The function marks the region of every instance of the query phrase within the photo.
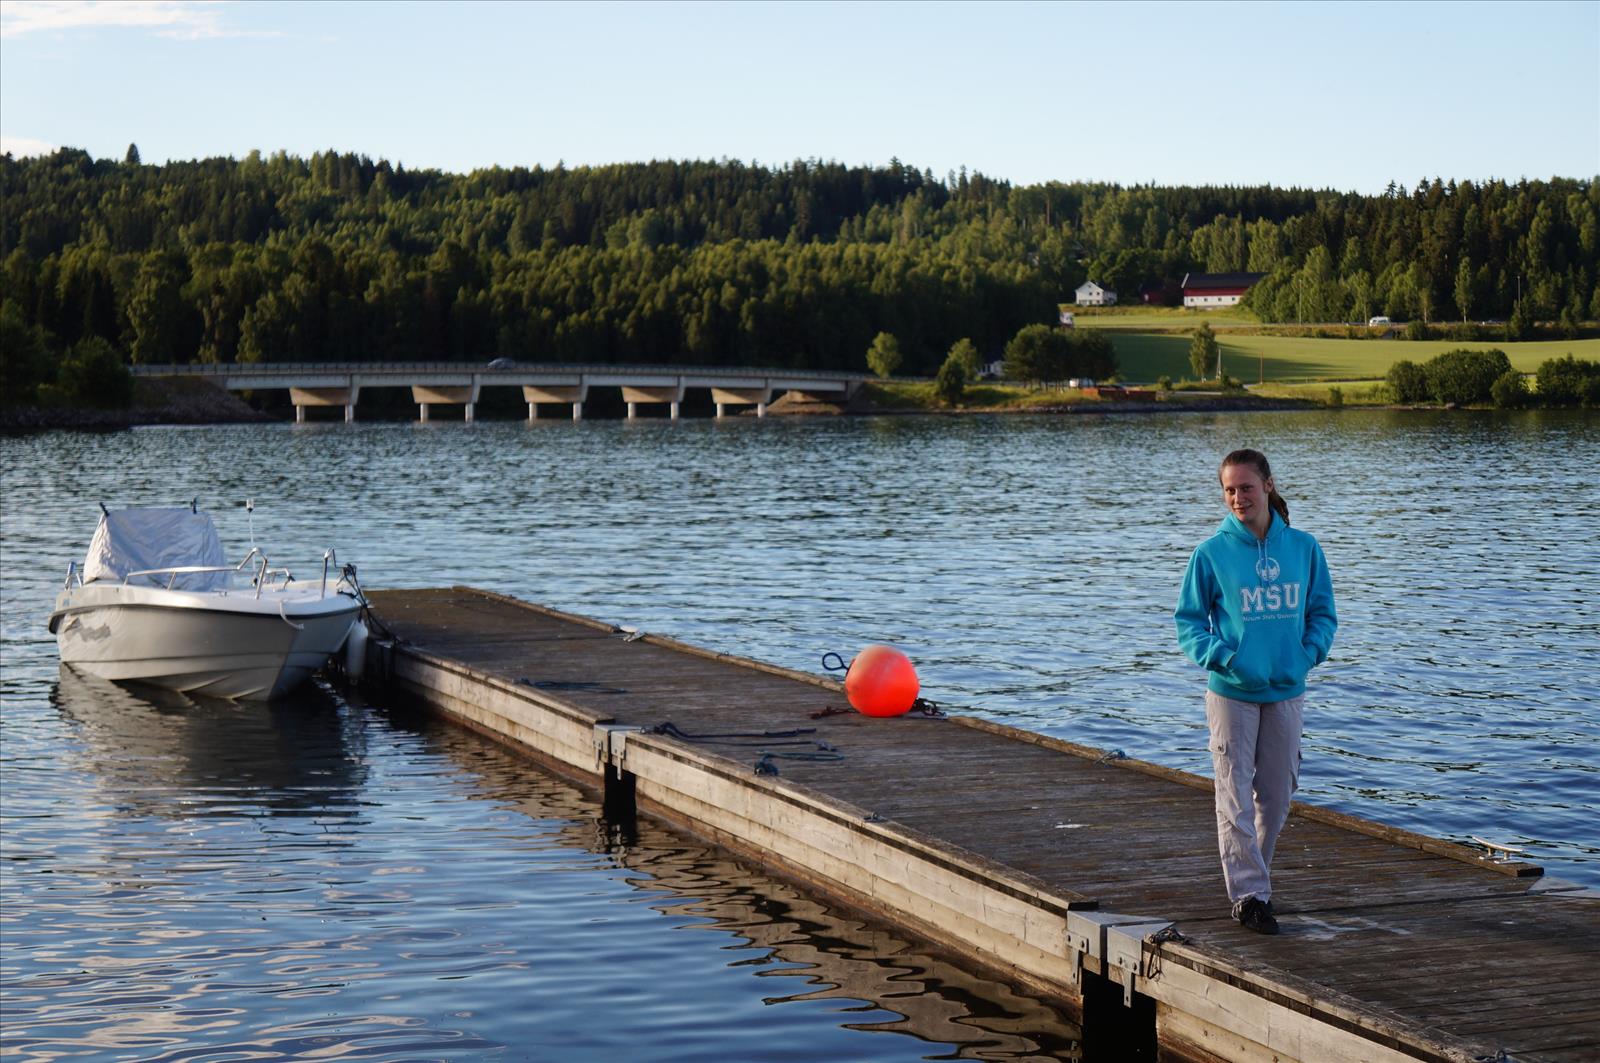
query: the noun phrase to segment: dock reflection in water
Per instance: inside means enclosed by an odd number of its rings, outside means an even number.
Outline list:
[[[597,1060],[810,1059],[1081,1059],[1078,1030],[1044,1000],[960,970],[894,932],[839,911],[691,839],[646,821],[625,841],[602,819],[597,801],[483,739],[398,711],[391,713],[317,687],[286,703],[253,707],[122,688],[63,671],[46,704],[7,704],[3,987],[7,1053],[21,1059],[77,1057],[154,1059],[324,1057]],[[707,949],[706,933],[727,941]]]
[[[497,748],[491,765],[478,739],[431,718],[405,711],[390,717],[398,725],[414,729],[482,780],[483,797],[525,814],[530,820],[558,823],[562,843],[608,857],[635,896],[679,928],[725,934],[737,939],[721,949],[740,954],[727,964],[779,982],[762,989],[761,1005],[836,1001],[845,1013],[860,1013],[861,1019],[842,1023],[843,1029],[905,1035],[950,1049],[931,1057],[993,1060],[1082,1059],[1080,1029],[1044,999],[955,966],[892,928],[843,912],[712,847],[644,818],[625,835],[604,819],[597,800]],[[820,1059],[804,1046],[770,1046],[759,1058]],[[692,983],[685,981],[686,1004],[713,1007]]]

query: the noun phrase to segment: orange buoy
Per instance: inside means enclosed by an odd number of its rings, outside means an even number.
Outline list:
[[[850,704],[863,714],[875,717],[892,717],[906,713],[914,706],[919,690],[919,683],[912,662],[901,652],[887,645],[875,644],[868,646],[852,661],[844,681],[845,690]]]

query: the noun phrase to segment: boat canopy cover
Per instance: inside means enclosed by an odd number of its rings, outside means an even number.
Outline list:
[[[110,511],[103,515],[89,547],[83,573],[84,583],[99,580],[122,582],[131,572],[192,566],[222,566],[228,564],[212,516],[185,508],[141,508]],[[171,584],[176,590],[208,590],[228,585],[227,572],[180,575]],[[141,585],[168,586],[168,576],[150,576],[137,579]]]

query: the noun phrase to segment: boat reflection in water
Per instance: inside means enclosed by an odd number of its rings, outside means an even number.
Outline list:
[[[366,773],[360,753],[364,742],[363,732],[339,711],[338,698],[314,682],[303,685],[291,699],[249,703],[199,696],[138,683],[116,684],[61,665],[52,701],[81,742],[74,751],[80,767],[91,775],[106,803],[123,813],[186,818],[211,815],[328,816],[357,808]]]

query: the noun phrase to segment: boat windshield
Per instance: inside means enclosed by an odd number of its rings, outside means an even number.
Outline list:
[[[101,580],[194,591],[220,590],[232,585],[231,573],[224,571],[173,572],[177,569],[223,569],[228,563],[211,515],[186,508],[142,508],[107,511],[102,517],[90,545],[82,574],[85,583]]]

